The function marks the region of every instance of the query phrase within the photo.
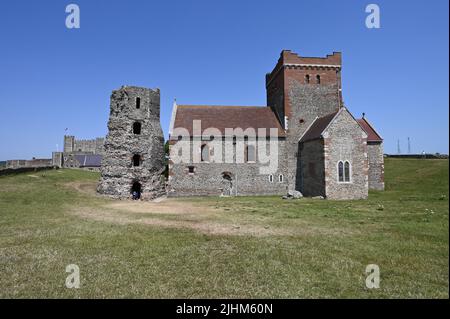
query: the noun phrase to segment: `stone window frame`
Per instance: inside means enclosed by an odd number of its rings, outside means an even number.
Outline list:
[[[274,181],[273,174],[271,174],[267,177],[269,177],[269,183],[273,183]]]
[[[187,166],[187,171],[188,175],[193,175],[195,174],[195,170],[196,170],[195,166],[191,165]]]
[[[210,158],[211,154],[210,153],[210,148],[208,144],[209,143],[202,143],[200,147],[200,162],[203,163],[208,163],[210,162]],[[203,155],[203,150],[206,146],[207,150],[207,160],[204,160]]]
[[[279,174],[278,178],[278,182],[281,183],[285,182],[284,181],[284,175],[283,174]]]
[[[349,184],[353,183],[352,174],[352,165],[350,160],[346,159],[344,160],[339,160],[336,165],[337,171],[337,182],[340,184]],[[344,180],[340,181],[339,176],[339,164],[342,163],[343,173],[343,179]],[[345,173],[345,165],[348,164],[348,177]],[[349,180],[346,180],[346,176],[348,178],[347,179]]]
[[[256,145],[250,144],[245,144],[245,154],[244,154],[246,164],[247,163],[255,163],[257,162],[257,158]],[[247,155],[249,155],[248,151],[249,147],[252,147],[254,150],[254,160],[252,161],[248,160],[249,156]]]
[[[320,74],[317,74],[316,77],[316,84],[321,84],[321,78]]]

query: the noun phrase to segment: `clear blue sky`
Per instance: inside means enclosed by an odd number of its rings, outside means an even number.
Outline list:
[[[343,52],[343,94],[346,105],[358,118],[363,111],[385,139],[385,152],[397,153],[397,138],[401,143],[402,152],[407,152],[407,137],[411,138],[412,152],[422,151],[448,153],[449,73],[448,0],[408,1],[300,1],[225,1],[199,0],[195,1],[75,0],[81,11],[81,28],[68,30],[65,26],[65,6],[72,2],[63,0],[23,1],[3,1],[0,19],[0,160],[15,158],[50,157],[57,144],[61,147],[65,128],[78,138],[92,138],[106,135],[110,92],[124,84],[161,88],[161,120],[166,136],[174,96],[180,104],[266,105],[264,77],[274,66],[282,49],[290,49],[304,56],[323,56],[334,51]],[[365,24],[365,6],[370,3],[379,4],[381,11],[381,29],[366,29]]]

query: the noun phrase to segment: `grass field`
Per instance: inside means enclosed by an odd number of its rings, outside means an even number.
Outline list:
[[[370,199],[362,201],[332,201],[312,199],[285,200],[275,197],[215,198],[180,199],[156,203],[141,203],[111,200],[95,196],[93,190],[99,174],[75,170],[56,170],[0,177],[0,297],[101,298],[119,297],[180,298],[246,297],[251,298],[449,298],[449,239],[448,160],[426,160],[386,159],[386,192],[370,192]],[[365,287],[365,269],[367,264],[376,264],[380,266],[381,281],[379,290]],[[78,290],[65,288],[66,268],[67,264],[77,264],[80,268],[81,286]]]

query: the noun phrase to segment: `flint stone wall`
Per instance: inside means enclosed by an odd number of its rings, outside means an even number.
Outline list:
[[[325,196],[325,181],[324,158],[324,147],[322,138],[302,143],[300,146],[298,171],[302,173],[297,177],[297,184],[300,188],[300,190],[304,196]]]
[[[358,124],[348,111],[345,110],[338,114],[337,117],[323,133],[324,137],[325,175],[326,198],[330,199],[365,199],[368,195],[368,167],[367,142],[367,135]],[[338,161],[349,161],[350,165],[350,182],[338,182]]]
[[[369,189],[378,190],[384,190],[385,186],[384,181],[384,162],[383,147],[382,143],[374,143],[368,142],[367,149],[368,149],[369,171],[368,170],[369,178]]]
[[[133,184],[137,182],[141,184],[141,199],[152,199],[165,194],[164,179],[162,175],[164,171],[164,138],[160,123],[160,94],[159,89],[155,90],[138,87],[125,86],[117,90],[113,91],[111,97],[110,116],[108,124],[108,133],[104,145],[104,154],[101,167],[101,179],[97,189],[99,193],[118,198],[130,198]],[[136,121],[141,123],[141,134],[133,134],[133,125]],[[133,157],[136,153],[142,157],[139,166],[133,166]],[[137,109],[137,98],[140,98],[140,107]]]
[[[304,133],[309,127],[316,117],[321,117],[337,111],[339,107],[338,85],[334,84],[328,85],[304,84],[294,79],[288,79],[289,86],[288,97],[291,110],[290,118],[288,120],[287,142],[288,146],[287,149],[291,150],[286,154],[288,158],[288,177],[290,190],[301,190],[300,181],[297,181],[298,171],[297,164],[298,164],[299,140]]]
[[[279,138],[278,143],[278,155],[276,171],[270,174],[261,174],[260,167],[268,165],[258,161],[258,154],[254,163],[244,162],[244,155],[241,156],[238,163],[236,163],[236,146],[233,150],[233,163],[193,162],[193,155],[184,163],[173,163],[176,141],[171,141],[170,150],[169,173],[168,196],[189,196],[230,195],[224,191],[227,187],[223,177],[223,173],[229,173],[232,179],[232,186],[231,195],[237,196],[253,195],[283,195],[287,193],[287,183],[286,176],[287,168],[285,142],[285,138]],[[200,152],[199,146],[190,140],[189,145],[191,150],[191,154]],[[222,145],[222,159],[225,159],[225,142],[221,141]],[[269,142],[265,143],[267,155],[269,152]],[[213,146],[209,149],[212,162],[213,151]],[[193,167],[194,173],[189,173],[189,167]],[[270,181],[269,175],[273,175],[273,182]],[[282,175],[282,182],[279,181],[279,175]],[[208,143],[202,140],[201,144]],[[256,147],[256,155],[258,152],[258,148]]]

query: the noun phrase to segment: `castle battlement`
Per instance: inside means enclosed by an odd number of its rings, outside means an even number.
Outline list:
[[[289,50],[283,50],[277,63],[274,68],[271,72],[266,74],[266,88],[276,78],[280,71],[286,68],[291,69],[316,70],[335,71],[333,72],[340,71],[342,64],[342,56],[341,52],[334,52],[331,54],[326,55],[326,57],[303,57],[298,54],[293,52]]]

